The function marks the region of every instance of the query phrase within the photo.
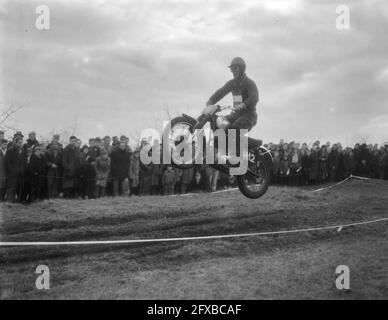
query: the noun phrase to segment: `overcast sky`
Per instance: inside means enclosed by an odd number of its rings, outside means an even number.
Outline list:
[[[25,132],[32,130],[47,136],[54,130],[59,132],[76,124],[78,135],[85,141],[89,136],[120,135],[156,126],[161,121],[167,119],[167,108],[172,116],[183,112],[197,116],[211,94],[233,76],[227,67],[233,56],[241,56],[247,61],[247,75],[257,83],[260,95],[258,124],[252,131],[252,136],[275,142],[281,139],[311,142],[315,140],[350,143],[358,139],[381,143],[388,139],[388,6],[385,0],[335,1],[213,1],[101,1],[47,1],[14,0],[1,2],[1,47],[0,100],[2,108],[13,102],[26,106],[13,123]],[[35,26],[35,8],[42,4],[48,5],[50,12],[50,30],[37,30]],[[350,30],[336,29],[336,6],[346,3],[350,9]],[[221,103],[230,105],[233,99],[229,96]]]

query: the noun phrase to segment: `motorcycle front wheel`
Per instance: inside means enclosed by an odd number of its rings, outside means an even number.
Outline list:
[[[189,117],[181,116],[175,118],[171,120],[170,127],[171,132],[164,132],[164,136],[168,137],[166,142],[171,150],[172,152],[171,162],[175,167],[183,169],[187,169],[191,168],[195,165],[195,161],[197,154],[198,150],[196,150],[196,142],[193,136],[194,131],[194,127],[197,123],[195,119]],[[182,149],[179,154],[179,156],[174,156],[174,154],[177,155],[176,150],[178,145],[184,145],[185,143],[186,140],[186,149]],[[189,148],[192,151],[188,153],[190,154],[185,154],[185,150],[189,152]]]
[[[271,176],[272,164],[264,155],[257,154],[253,160],[249,160],[248,164],[248,168],[247,172],[243,175],[237,176],[237,181],[240,192],[245,196],[252,199],[256,199],[259,198],[265,194],[270,184]]]

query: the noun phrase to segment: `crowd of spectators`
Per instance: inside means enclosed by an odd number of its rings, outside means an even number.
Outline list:
[[[299,186],[330,182],[335,182],[340,181],[352,174],[370,178],[381,179],[388,180],[388,142],[379,147],[377,144],[356,143],[353,148],[349,147],[343,147],[340,143],[330,144],[332,143],[321,144],[320,141],[315,141],[310,149],[306,143],[301,144],[294,142],[287,143],[282,140],[277,144],[267,144],[274,158],[272,182],[276,184]]]
[[[140,160],[140,150],[148,141],[142,140],[139,147],[132,149],[129,145],[129,139],[125,136],[118,137],[90,138],[87,145],[82,145],[81,140],[71,135],[68,145],[62,146],[59,135],[55,135],[49,143],[39,143],[34,132],[30,132],[26,141],[21,131],[16,132],[10,142],[4,138],[4,132],[0,131],[0,201],[28,203],[39,200],[61,197],[66,199],[83,198],[94,199],[108,196],[153,195],[167,195],[191,192],[209,192],[236,186],[235,177],[220,172],[208,165],[197,165],[185,171],[169,165],[151,163],[145,166]],[[282,140],[277,144],[270,143],[265,146],[270,149],[274,159],[272,183],[276,184],[298,186],[339,181],[351,174],[380,179],[388,179],[388,144],[380,147],[376,145],[357,144],[352,148],[343,148],[339,142],[331,146],[329,142],[322,145],[317,141],[309,148],[306,143],[301,144],[293,142],[287,143]],[[159,144],[158,140],[153,142]]]

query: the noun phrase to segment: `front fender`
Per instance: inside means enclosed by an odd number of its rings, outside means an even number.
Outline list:
[[[182,116],[189,119],[194,122],[198,122],[198,120],[186,114],[182,113]]]
[[[263,146],[260,146],[259,148],[259,152],[261,156],[263,156],[269,161],[272,166],[273,164],[273,157],[270,151],[270,150]]]

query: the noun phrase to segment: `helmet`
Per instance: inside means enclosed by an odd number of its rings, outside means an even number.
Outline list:
[[[240,57],[236,57],[234,58],[233,58],[230,65],[229,64],[229,68],[233,66],[234,65],[236,65],[240,67],[242,73],[244,73],[246,69],[246,65],[244,60]]]

